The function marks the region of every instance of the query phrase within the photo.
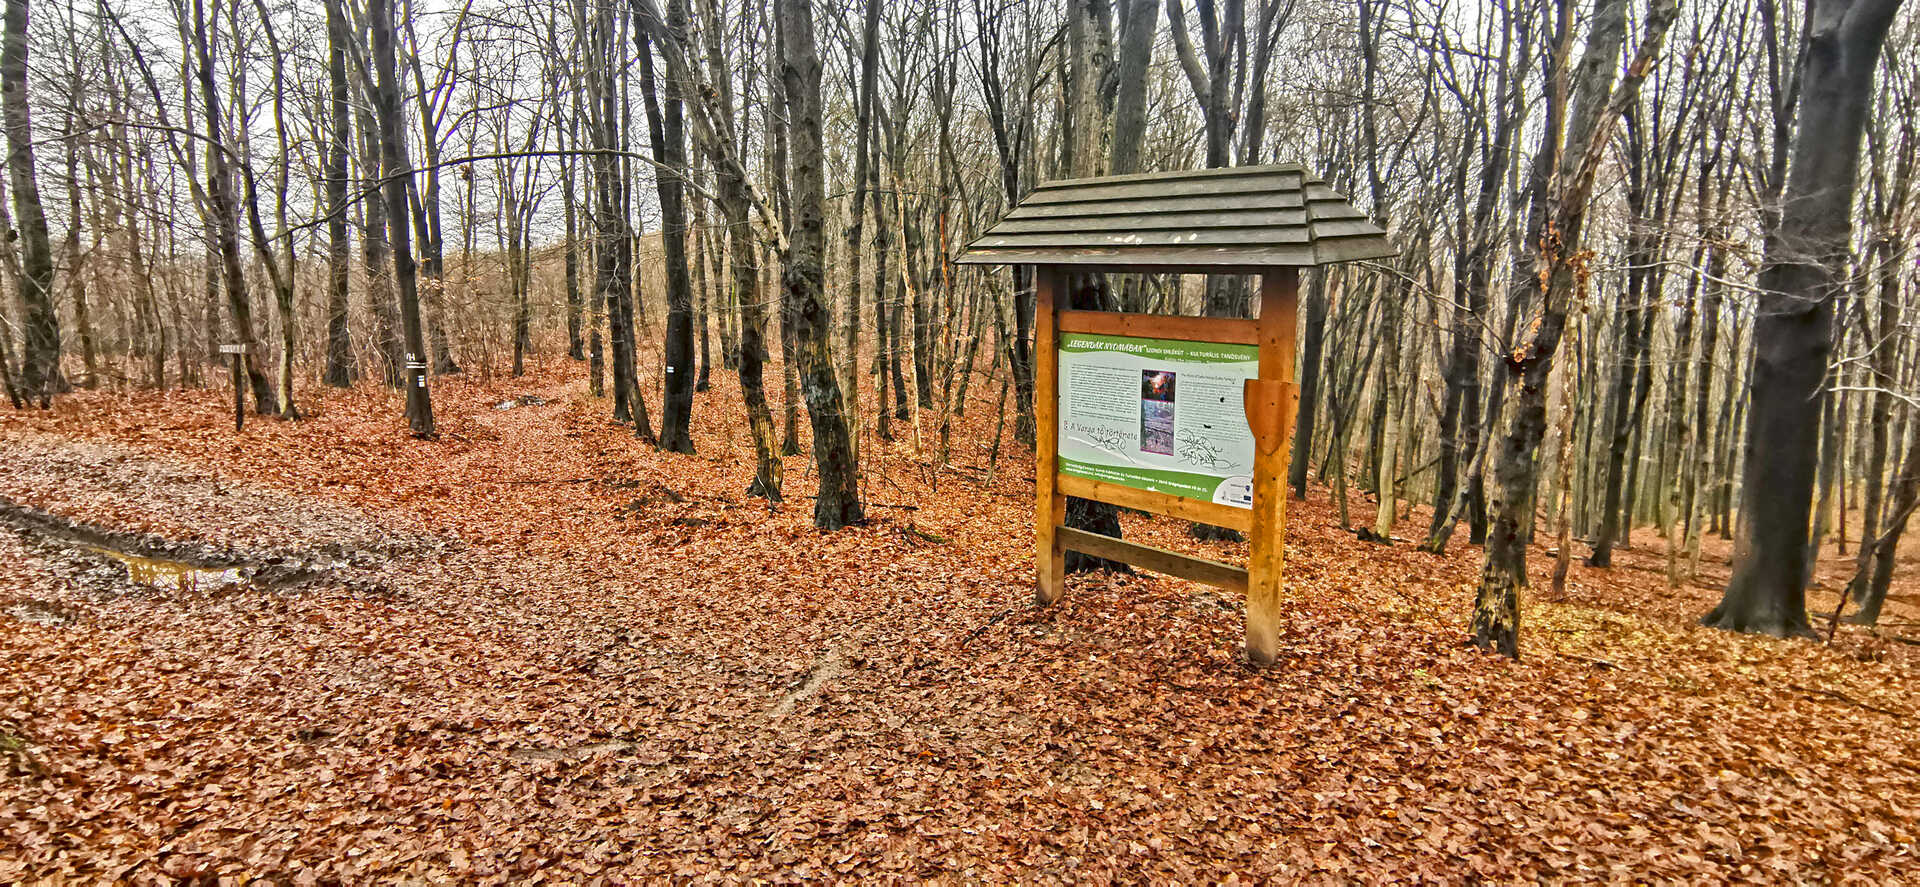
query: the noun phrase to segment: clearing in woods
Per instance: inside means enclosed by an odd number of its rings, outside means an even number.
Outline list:
[[[1060,605],[1033,611],[1031,452],[1008,439],[990,485],[992,390],[956,425],[951,469],[928,470],[938,423],[928,416],[921,459],[905,424],[898,442],[863,441],[870,524],[827,536],[810,528],[808,460],[788,458],[785,506],[743,496],[753,465],[731,385],[698,396],[694,456],[661,455],[606,420],[571,364],[515,380],[438,380],[439,442],[411,440],[391,392],[305,389],[306,422],[253,421],[236,437],[224,392],[71,395],[51,411],[0,414],[0,882],[240,875],[356,880],[695,875],[819,878],[881,874],[978,880],[1133,877],[1191,880],[1229,870],[1260,877],[1890,880],[1916,871],[1920,728],[1913,701],[1920,613],[1913,582],[1898,583],[1878,636],[1844,625],[1834,645],[1749,638],[1696,627],[1726,576],[1726,543],[1713,539],[1699,584],[1667,590],[1663,541],[1644,532],[1607,572],[1576,566],[1565,600],[1544,600],[1550,555],[1536,547],[1519,664],[1462,645],[1478,550],[1460,543],[1444,558],[1362,542],[1339,530],[1324,490],[1289,508],[1288,605],[1278,665],[1259,671],[1240,663],[1240,604],[1204,587],[1147,574],[1073,577]],[[1127,516],[1128,537],[1242,561],[1245,547],[1186,540],[1184,524]],[[1827,549],[1811,604],[1822,631],[1852,559]],[[130,576],[126,555],[177,567]]]

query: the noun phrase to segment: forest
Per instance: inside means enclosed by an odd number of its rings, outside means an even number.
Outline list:
[[[1920,225],[1920,15],[1889,0],[328,0],[6,0],[0,38],[0,267],[0,748],[0,883],[783,880],[1905,880],[1919,867],[1920,586],[1905,533],[1920,501]],[[1384,232],[1394,255],[1301,269],[1278,647],[1248,661],[1239,594],[1073,553],[1061,599],[1035,595],[1036,458],[1051,428],[1048,310],[1034,266],[963,264],[970,245],[1048,183],[1297,163]],[[1247,320],[1267,302],[1251,275],[1089,271],[1067,284],[1072,310]],[[1068,498],[1067,527],[1246,563],[1250,541],[1237,531]],[[1145,395],[1174,410],[1171,374]]]

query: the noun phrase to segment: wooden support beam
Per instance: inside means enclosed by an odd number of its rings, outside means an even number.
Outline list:
[[[1064,495],[1093,500],[1164,516],[1247,532],[1251,527],[1249,510],[1226,505],[1157,492],[1062,473],[1055,482]]]
[[[1247,588],[1248,574],[1245,569],[1152,546],[1067,527],[1058,527],[1055,532],[1065,548],[1102,558],[1243,593]]]
[[[1254,345],[1259,344],[1256,321],[1242,319],[1067,310],[1059,312],[1058,329],[1062,332],[1131,337]]]
[[[1246,652],[1250,661],[1258,665],[1270,664],[1276,659],[1281,606],[1285,527],[1285,477],[1290,451],[1291,418],[1297,409],[1298,389],[1293,383],[1298,292],[1298,269],[1281,267],[1262,276],[1259,319],[1259,359],[1257,380],[1247,386],[1249,422],[1255,433],[1254,477],[1246,606]],[[1273,416],[1273,399],[1279,399],[1279,416]]]
[[[1057,533],[1065,518],[1065,495],[1058,486],[1059,379],[1058,366],[1058,315],[1057,304],[1061,275],[1056,267],[1043,265],[1036,268],[1035,345],[1034,351],[1036,391],[1034,395],[1036,479],[1036,568],[1035,603],[1039,606],[1049,605],[1059,598],[1064,589],[1065,553]]]

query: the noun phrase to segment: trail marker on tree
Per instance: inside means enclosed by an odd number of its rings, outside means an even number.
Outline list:
[[[1070,180],[1042,184],[956,259],[961,264],[1036,266],[1036,604],[1049,605],[1063,592],[1065,551],[1074,551],[1246,593],[1246,655],[1257,664],[1275,659],[1284,550],[1284,482],[1298,391],[1294,378],[1299,269],[1338,262],[1394,256],[1383,230],[1300,165],[1275,165]],[[1261,277],[1258,319],[1220,318],[1067,310],[1059,305],[1069,275],[1091,272],[1247,274]],[[1240,530],[1249,535],[1249,564],[1244,568],[1063,526],[1067,495]]]

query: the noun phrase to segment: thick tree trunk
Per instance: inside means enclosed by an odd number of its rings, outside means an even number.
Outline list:
[[[654,175],[661,211],[663,252],[667,309],[663,355],[665,389],[659,447],[670,452],[693,453],[690,429],[696,368],[693,337],[692,293],[687,245],[688,227],[683,176],[690,171],[685,149],[683,84],[676,78],[665,78],[663,96],[657,96],[650,58],[643,67],[642,85],[654,159],[662,168]],[[668,0],[668,28],[683,32],[687,19],[685,0]],[[637,29],[640,54],[650,53],[643,31]]]
[[[1742,476],[1741,513],[1732,570],[1722,601],[1702,622],[1712,627],[1782,636],[1811,635],[1804,602],[1809,517],[1818,458],[1820,394],[1826,376],[1835,301],[1844,282],[1859,152],[1880,51],[1900,0],[1811,0],[1801,77],[1803,99],[1777,229],[1769,232],[1758,288],[1752,392],[1746,429],[1748,451]]]
[[[814,512],[815,525],[825,531],[863,522],[852,434],[831,350],[832,315],[824,294],[824,221],[825,203],[824,138],[822,129],[821,64],[815,42],[813,12],[810,0],[781,0],[778,8],[784,40],[782,74],[792,138],[792,225],[788,236],[789,252],[783,277],[785,301],[793,321],[796,360],[810,420],[819,491]]]

